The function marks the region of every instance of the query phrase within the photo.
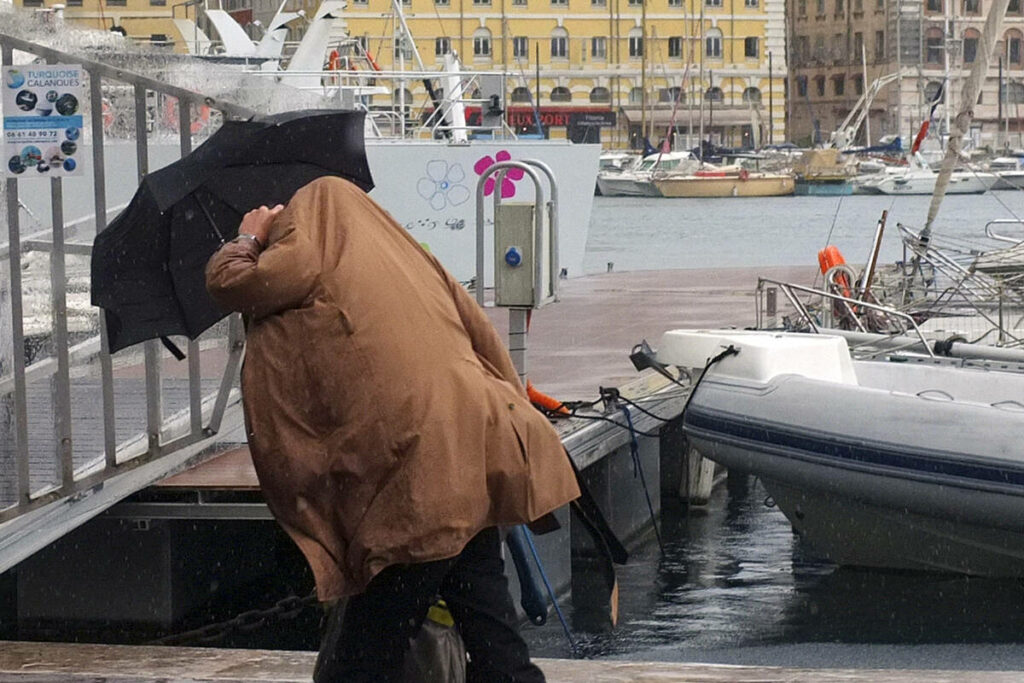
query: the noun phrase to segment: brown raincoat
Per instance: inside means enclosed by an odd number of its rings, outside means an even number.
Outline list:
[[[580,492],[555,430],[529,402],[501,340],[475,300],[398,224],[356,186],[337,178],[321,178],[300,189],[274,222],[263,252],[250,240],[227,242],[207,265],[207,290],[224,309],[245,312],[250,320],[242,383],[248,438],[257,474],[270,509],[303,551],[314,572],[320,599],[328,600],[361,592],[373,576],[391,564],[439,560],[457,555],[474,535],[486,527],[530,522],[575,498]]]

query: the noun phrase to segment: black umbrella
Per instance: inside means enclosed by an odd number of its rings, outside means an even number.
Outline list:
[[[93,305],[104,308],[111,353],[144,340],[181,334],[193,339],[225,315],[206,294],[204,270],[211,255],[224,241],[235,238],[242,214],[261,205],[286,204],[295,191],[318,177],[331,175],[348,179],[367,192],[374,186],[365,154],[362,112],[297,111],[249,121],[228,121],[193,153],[145,177],[128,207],[95,239],[92,252],[91,289]]]

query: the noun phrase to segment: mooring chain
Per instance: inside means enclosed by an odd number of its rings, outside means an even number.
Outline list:
[[[210,643],[218,641],[233,633],[248,633],[263,627],[270,621],[293,619],[309,606],[317,604],[317,597],[315,591],[303,598],[293,595],[287,596],[268,608],[261,610],[250,610],[239,614],[231,619],[176,634],[170,635],[151,641],[149,645],[181,645],[189,643]]]

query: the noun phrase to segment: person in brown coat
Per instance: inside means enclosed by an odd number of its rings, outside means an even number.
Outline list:
[[[500,552],[499,526],[534,522],[580,495],[575,477],[555,430],[531,405],[502,342],[480,307],[443,267],[365,193],[345,180],[326,176],[300,189],[285,207],[262,207],[244,216],[238,238],[222,246],[207,264],[207,290],[222,309],[242,312],[247,318],[247,349],[241,380],[249,448],[269,508],[309,561],[321,601],[349,598],[328,680],[387,681],[399,678],[403,655],[437,593],[447,601],[471,656],[466,676],[472,681],[543,681],[517,631]]]

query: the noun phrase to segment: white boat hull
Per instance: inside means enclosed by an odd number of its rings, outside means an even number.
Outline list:
[[[597,186],[602,196],[627,196],[660,197],[661,195],[649,176],[641,176],[634,174],[619,173],[606,175],[600,173],[597,178]]]
[[[476,275],[476,205],[477,165],[488,157],[495,160],[504,152],[513,160],[537,159],[550,165],[558,184],[559,220],[559,264],[570,277],[581,276],[601,146],[552,141],[473,141],[467,144],[449,144],[444,141],[366,140],[366,152],[376,187],[369,194],[446,266],[459,281],[468,281]],[[106,158],[108,207],[128,202],[138,185],[133,144],[109,140],[106,144]],[[93,212],[92,173],[64,184],[65,215],[71,220],[89,215]],[[154,170],[179,158],[178,143],[152,142],[149,146],[150,170]],[[485,264],[487,283],[493,282],[493,253],[491,196],[486,197]],[[527,176],[510,182],[513,192],[505,202],[533,201],[533,181]],[[46,216],[50,213],[48,192],[22,193],[29,208],[35,215]],[[545,175],[540,174],[546,198],[551,199]],[[91,147],[82,149],[83,158],[91,159]]]
[[[367,140],[366,149],[375,184],[370,196],[385,208],[442,262],[458,280],[467,281],[476,275],[476,187],[479,176],[474,169],[486,158],[496,159],[507,153],[512,160],[537,159],[550,166],[558,183],[559,225],[559,265],[571,277],[582,276],[584,258],[601,146],[552,141],[475,141],[460,145],[433,141]],[[491,197],[486,197],[485,266],[488,287],[493,281],[493,235]],[[503,198],[504,202],[533,202],[534,187],[529,175],[510,182],[514,194]],[[551,200],[546,176],[540,173],[546,199]]]
[[[874,184],[874,190],[879,193],[890,195],[929,195],[934,194],[937,177],[937,173],[909,174],[892,174]],[[980,194],[985,192],[996,184],[998,179],[995,175],[987,173],[953,172],[946,190],[946,194]]]
[[[790,346],[759,376],[748,371],[759,350],[748,339],[734,334],[713,348],[731,343],[739,348],[739,355],[725,359],[704,376],[684,415],[684,428],[691,444],[703,455],[730,468],[758,476],[795,529],[818,554],[839,564],[950,572],[986,576],[1024,577],[1024,456],[1018,435],[1024,430],[1024,375],[923,364],[839,361],[814,364],[811,347]],[[785,347],[788,335],[776,335]],[[802,376],[800,366],[811,368]]]

